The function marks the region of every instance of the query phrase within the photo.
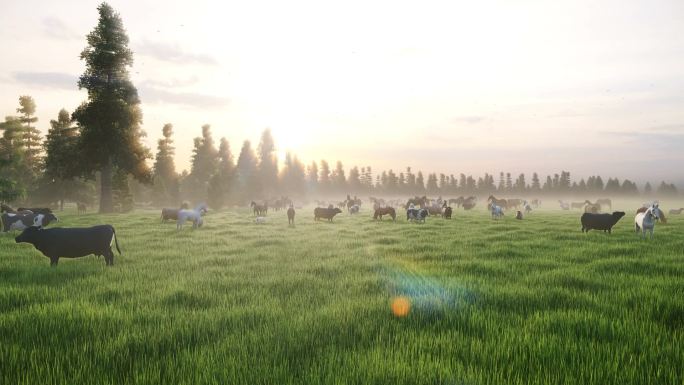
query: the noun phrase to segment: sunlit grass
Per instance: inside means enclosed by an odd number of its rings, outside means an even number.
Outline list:
[[[298,210],[296,227],[288,227],[285,212],[270,213],[267,224],[256,225],[246,209],[209,213],[202,229],[177,232],[174,224],[159,224],[157,211],[141,211],[126,215],[60,215],[60,226],[83,226],[108,222],[115,226],[123,253],[109,269],[101,258],[61,259],[57,268],[31,246],[14,244],[14,234],[0,235],[0,384],[99,384],[295,384],[373,383],[394,384],[680,384],[684,379],[684,218],[673,217],[667,226],[657,226],[654,241],[641,241],[633,232],[631,210],[610,235],[597,232],[581,234],[578,212],[538,212],[519,222],[508,216],[502,221],[492,221],[484,211],[454,212],[454,219],[429,218],[426,224],[411,224],[403,220],[375,222],[367,210],[358,216],[338,215],[333,223],[314,223],[312,209]]]

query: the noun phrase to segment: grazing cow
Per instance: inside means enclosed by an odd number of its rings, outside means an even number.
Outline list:
[[[647,230],[650,234],[650,238],[653,238],[653,234],[655,226],[655,223],[658,218],[658,210],[654,210],[657,208],[657,204],[653,206],[648,208],[645,212],[637,213],[635,217],[635,232],[639,233],[641,231],[642,235],[642,239],[646,237]]]
[[[177,230],[181,230],[185,222],[189,220],[193,222],[193,229],[199,228],[203,225],[203,221],[201,211],[197,210],[191,210],[183,209],[178,211],[177,224]]]
[[[115,232],[114,227],[110,225],[100,225],[87,228],[58,228],[44,229],[36,227],[29,227],[23,231],[20,235],[15,238],[16,243],[29,243],[51,260],[51,266],[56,266],[60,257],[67,258],[76,258],[93,254],[97,256],[104,256],[106,264],[110,266],[114,264],[114,255],[111,249],[111,244],[113,240],[120,255],[121,254]]]
[[[26,214],[20,213],[12,214],[14,213],[5,213],[1,215],[3,227],[3,232],[7,232],[13,230],[23,230],[29,227],[43,227],[47,226],[54,221],[58,221],[57,217],[52,213],[46,214],[36,214],[30,213]]]
[[[31,212],[35,214],[51,214],[53,213],[52,209],[48,208],[25,208],[21,207],[16,210],[19,212],[27,212],[25,211]]]
[[[314,209],[314,220],[317,221],[322,218],[324,219],[328,219],[328,221],[332,222],[334,216],[342,212],[341,208],[336,207],[332,207],[324,208],[318,207]]]
[[[608,207],[608,210],[612,210],[612,202],[611,200],[607,198],[602,198],[604,199],[597,199],[596,204],[600,205],[603,207]]]
[[[587,203],[586,204],[586,200],[585,202],[574,202],[570,203],[571,210],[572,209],[580,209],[584,208]]]
[[[677,209],[671,209],[669,210],[669,214],[674,215],[680,215],[684,209],[684,208],[681,208]]]
[[[562,210],[570,210],[570,204],[561,200],[558,200],[560,206]]]
[[[375,210],[373,218],[375,220],[382,220],[382,216],[384,215],[388,215],[393,219],[391,220],[396,220],[396,212],[394,208],[390,207],[382,207],[384,208],[379,208]]]
[[[295,223],[295,210],[293,206],[291,204],[287,211],[288,223],[290,225],[294,225]]]
[[[503,209],[502,207],[495,204],[491,204],[491,213],[492,219],[499,219],[503,217],[504,215]]]
[[[428,210],[429,215],[441,216],[442,214],[442,206],[440,205],[432,205],[427,207],[427,212]]]
[[[518,220],[522,220],[523,218],[523,214],[522,212],[518,210],[516,214],[516,217],[514,217]]]
[[[583,213],[581,217],[582,231],[583,233],[593,229],[598,230],[602,230],[605,232],[611,233],[613,227],[625,214],[625,212],[620,212],[616,211],[611,214]]]
[[[657,219],[657,221],[661,222],[663,224],[667,224],[667,220],[662,211],[657,203],[650,205],[650,207],[653,207],[653,210],[656,215]],[[636,213],[644,213],[648,210],[649,206],[645,207],[642,207],[637,210]]]
[[[353,215],[354,214],[358,214],[360,209],[359,205],[355,205],[357,204],[353,205],[349,208],[349,213]]]
[[[77,210],[78,214],[85,214],[87,210],[87,206],[86,204],[81,202],[77,202]]]
[[[442,216],[444,219],[451,219],[453,210],[452,209],[451,207],[447,206],[448,207],[444,207],[443,211]]]
[[[428,214],[428,210],[424,208],[416,208],[413,206],[409,206],[409,209],[407,209],[407,221],[420,222],[424,223]]]

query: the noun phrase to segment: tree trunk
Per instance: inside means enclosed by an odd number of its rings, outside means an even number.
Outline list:
[[[109,159],[101,171],[101,189],[100,204],[99,213],[113,213],[112,181],[113,166],[111,159]]]

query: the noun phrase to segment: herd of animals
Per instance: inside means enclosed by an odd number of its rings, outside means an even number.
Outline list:
[[[59,258],[76,258],[90,255],[103,256],[107,265],[113,265],[115,257],[110,245],[114,244],[121,255],[114,227],[108,224],[82,228],[45,228],[58,219],[50,208],[23,208],[13,209],[7,205],[1,204],[2,233],[17,230],[23,231],[15,239],[15,243],[29,243],[51,260],[51,265],[57,265]],[[369,197],[369,201],[372,206],[374,220],[382,220],[385,215],[396,221],[398,209],[405,209],[407,221],[424,223],[429,216],[440,216],[445,219],[451,219],[454,210],[452,205],[467,211],[477,206],[477,197],[473,196],[450,199],[420,197],[416,196],[405,201]],[[620,211],[601,213],[604,207],[612,210],[611,199],[599,199],[594,203],[588,200],[581,202],[567,202],[559,200],[560,208],[564,210],[579,209],[584,211],[580,218],[582,233],[598,229],[611,234],[614,225],[627,213]],[[487,199],[487,209],[494,221],[503,218],[507,210],[516,210],[515,218],[521,220],[535,209],[541,207],[540,199],[500,199],[490,195]],[[160,222],[175,221],[177,230],[181,230],[188,220],[195,229],[201,227],[209,208],[203,203],[191,208],[185,201],[179,208],[162,208]],[[648,233],[652,239],[656,223],[668,223],[658,202],[648,202],[635,211],[634,228],[644,239]],[[358,214],[363,203],[360,198],[348,196],[344,201],[336,202],[314,201],[317,205],[313,212],[315,221],[324,220],[332,222],[334,217],[346,210],[350,216]],[[293,201],[286,197],[275,199],[271,208],[275,211],[286,210],[289,225],[294,226],[296,213]],[[268,202],[259,203],[252,201],[249,206],[253,211],[254,223],[265,224],[269,208]],[[680,215],[684,208],[668,210],[670,215]],[[78,203],[78,214],[86,213],[86,205]]]

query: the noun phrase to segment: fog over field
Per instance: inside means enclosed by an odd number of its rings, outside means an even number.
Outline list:
[[[235,149],[245,138],[256,142],[263,128],[272,128],[281,160],[287,150],[298,154],[305,163],[319,159],[340,160],[346,165],[371,165],[378,169],[402,169],[407,166],[437,173],[553,172],[568,170],[578,177],[600,174],[644,182],[665,179],[684,185],[679,165],[684,164],[684,69],[683,65],[684,3],[678,0],[636,1],[432,1],[418,3],[349,1],[333,4],[313,1],[171,2],[141,1],[112,1],[124,21],[134,55],[130,78],[138,89],[144,114],[145,143],[153,149],[164,123],[175,124],[178,169],[189,169],[192,143],[202,124],[211,123],[216,137],[226,136]],[[78,57],[97,15],[93,2],[74,0],[56,2],[30,1],[3,1],[0,17],[0,42],[6,57],[0,63],[0,112],[11,115],[18,95],[30,94],[37,102],[38,129],[45,133],[61,107],[73,111],[86,96],[75,85],[84,68]]]

